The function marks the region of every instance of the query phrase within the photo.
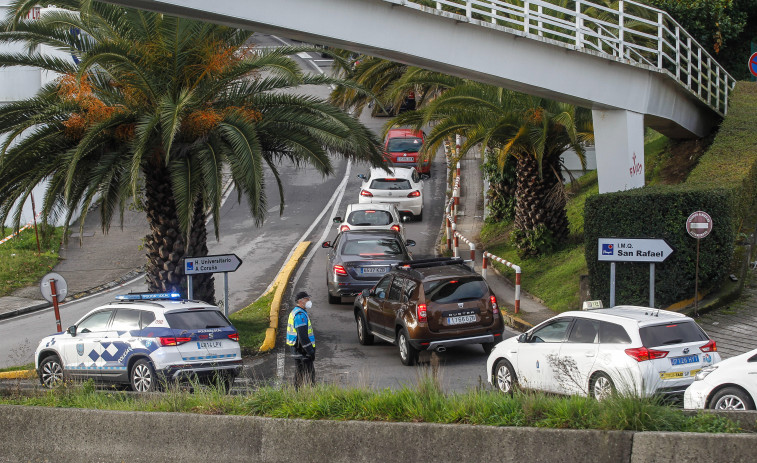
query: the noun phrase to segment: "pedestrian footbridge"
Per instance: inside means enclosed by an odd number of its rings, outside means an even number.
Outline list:
[[[630,0],[612,0],[314,0],[106,0],[114,3],[220,23],[355,51],[593,109],[600,193],[644,186],[643,127],[648,126],[674,138],[702,137],[727,112],[728,96],[735,80],[683,29],[667,13]]]

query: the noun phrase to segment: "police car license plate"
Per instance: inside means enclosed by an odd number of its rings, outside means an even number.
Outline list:
[[[692,355],[676,357],[669,358],[672,366],[689,364],[694,363],[699,363],[699,357],[697,353]]]
[[[197,342],[197,348],[199,349],[212,348],[218,348],[222,347],[222,341],[218,340],[220,341],[205,341]]]
[[[399,162],[414,162],[416,158],[412,157],[398,157],[397,160]]]
[[[361,269],[361,273],[364,274],[374,274],[385,273],[388,271],[388,267],[362,267]]]
[[[476,315],[467,315],[465,316],[447,317],[447,325],[456,325],[463,324],[472,323],[476,322]]]

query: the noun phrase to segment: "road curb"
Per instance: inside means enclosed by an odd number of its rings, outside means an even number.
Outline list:
[[[36,370],[15,370],[17,371],[0,372],[0,379],[32,379],[36,377]]]
[[[278,274],[272,285],[271,290],[275,291],[274,297],[271,303],[270,312],[270,324],[266,331],[266,338],[258,351],[262,353],[271,350],[275,347],[275,342],[279,321],[279,312],[283,296],[293,272],[311,243],[308,241],[302,241],[295,249],[290,259]],[[264,295],[269,293],[267,291]]]

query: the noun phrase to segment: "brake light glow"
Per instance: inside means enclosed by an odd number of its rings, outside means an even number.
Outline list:
[[[368,197],[373,197],[373,195],[370,191],[363,189],[360,194],[361,196]]]
[[[347,274],[346,270],[345,270],[344,266],[340,265],[334,265],[333,269],[336,276],[337,275],[346,276]]]
[[[351,228],[347,225],[344,225],[340,226],[340,232],[347,231],[351,230],[349,229]]]
[[[669,353],[666,351],[662,351],[650,349],[644,347],[634,348],[625,349],[625,353],[639,362],[650,360],[659,359],[666,357]]]
[[[392,230],[399,232],[400,230],[400,226],[398,225],[393,225],[389,228]]]
[[[419,190],[415,190],[407,195],[408,198],[419,197],[421,196],[421,194]]]
[[[703,346],[699,347],[702,352],[716,352],[717,350],[717,346],[715,341],[711,339],[708,343]]]
[[[239,337],[238,333],[231,333],[233,334],[229,334],[228,337],[231,340],[239,342]]]
[[[395,178],[387,178],[383,180],[390,182],[389,181],[393,182],[398,180]]]
[[[367,213],[371,214],[377,212],[374,210],[366,210],[365,213]]]
[[[163,346],[177,346],[191,341],[191,337],[159,337],[158,339],[162,347]]]
[[[493,314],[498,314],[499,312],[497,302],[495,295],[491,295],[490,298],[491,305]]]
[[[416,309],[417,314],[417,318],[419,322],[427,322],[427,308],[426,304],[417,304]]]

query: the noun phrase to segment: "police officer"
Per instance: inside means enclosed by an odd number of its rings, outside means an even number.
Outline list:
[[[295,306],[290,313],[288,319],[286,342],[294,359],[296,369],[294,385],[298,389],[305,381],[309,384],[315,384],[315,379],[314,361],[315,357],[315,339],[311,323],[310,318],[307,312],[312,306],[311,297],[306,291],[300,291],[295,296]]]

